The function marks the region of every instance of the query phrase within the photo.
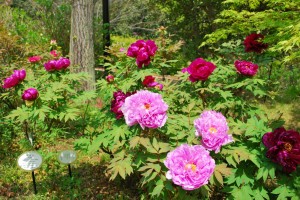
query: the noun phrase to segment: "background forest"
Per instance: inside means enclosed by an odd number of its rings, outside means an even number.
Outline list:
[[[81,69],[91,66],[77,66],[72,59],[73,42],[80,38],[72,35],[71,27],[77,24],[71,20],[75,3],[82,0],[0,0],[0,76],[1,80],[0,99],[0,198],[7,199],[268,199],[300,199],[300,173],[299,169],[300,159],[300,2],[296,0],[129,0],[109,0],[110,24],[103,24],[103,0],[89,0],[93,10],[92,21],[93,66],[91,70],[95,79],[92,89],[85,87],[92,79],[91,74]],[[184,165],[184,171],[194,172],[201,169],[200,174],[210,174],[200,184],[198,179],[190,185],[183,181],[178,184],[174,167],[179,162],[176,157],[186,147],[192,155],[195,148],[207,156],[201,163],[214,163],[203,166],[195,161]],[[17,159],[24,151],[37,151],[43,156],[43,165],[35,171],[38,193],[34,195],[31,174],[17,167]],[[157,105],[153,118],[160,116],[155,122],[140,119],[132,123],[129,113],[134,111],[134,96],[139,100],[149,98],[149,102],[143,104],[147,112]],[[69,178],[67,167],[57,160],[58,152],[68,149],[75,149],[78,158],[72,165],[73,176]],[[225,139],[219,147],[205,150],[204,127],[211,134],[222,132]],[[105,36],[109,25],[112,45],[105,48]],[[206,122],[208,127],[201,124],[207,115],[211,117]],[[211,172],[205,171],[209,167],[213,168]],[[196,154],[190,158],[198,158]]]

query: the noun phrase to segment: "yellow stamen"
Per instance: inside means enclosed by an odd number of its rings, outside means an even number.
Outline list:
[[[191,163],[185,165],[185,169],[191,169],[194,173],[197,169],[197,166],[194,164],[189,164]]]
[[[148,110],[150,109],[151,105],[147,103],[143,105],[145,106],[144,107]]]
[[[290,143],[286,142],[284,145],[284,149],[288,151],[291,151],[292,149],[292,145]]]
[[[213,127],[210,127],[209,130],[210,133],[213,134],[217,132],[217,129]]]

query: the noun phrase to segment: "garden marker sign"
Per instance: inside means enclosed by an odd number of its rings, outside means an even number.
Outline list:
[[[32,173],[32,177],[34,189],[35,195],[37,192],[35,179],[34,170],[40,167],[42,163],[42,157],[38,152],[32,151],[27,151],[20,155],[17,162],[19,167],[24,170],[27,171],[31,171]]]
[[[68,164],[69,176],[72,177],[71,167],[70,164],[74,162],[76,160],[77,156],[76,157],[76,152],[72,150],[63,150],[65,151],[61,151],[58,156],[58,160],[63,164]]]

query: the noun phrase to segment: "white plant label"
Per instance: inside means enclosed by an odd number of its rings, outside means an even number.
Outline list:
[[[20,168],[24,169],[22,170],[30,171],[34,170],[40,167],[42,163],[42,157],[38,152],[32,151],[27,151],[29,152],[25,152],[19,156],[18,161],[17,161]]]
[[[60,152],[58,156],[58,160],[63,164],[70,164],[76,160],[77,156],[76,157],[76,152],[72,150],[65,150],[61,152]]]

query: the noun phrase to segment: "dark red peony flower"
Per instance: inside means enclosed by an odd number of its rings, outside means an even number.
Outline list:
[[[262,34],[260,34],[252,33],[246,37],[244,41],[245,51],[247,52],[251,52],[262,53],[262,51],[268,47],[268,44],[263,43],[262,41],[264,37]]]
[[[110,83],[112,83],[114,80],[114,76],[110,74],[105,77],[107,82]]]
[[[111,111],[116,114],[116,119],[119,119],[123,117],[124,116],[123,113],[120,108],[124,104],[125,100],[128,96],[130,96],[136,92],[127,92],[126,94],[120,90],[118,91],[113,93],[113,98],[114,98],[111,102]]]
[[[268,150],[266,154],[266,157],[270,159],[274,162],[280,164],[285,172],[290,173],[296,170],[297,165],[300,164],[300,136],[299,132],[292,130],[284,130],[286,129],[282,127],[276,129],[272,132],[265,133],[262,138],[262,143],[266,146]]]
[[[216,67],[213,63],[205,61],[205,60],[201,58],[197,58],[186,68],[182,69],[182,72],[187,72],[190,74],[189,79],[191,82],[200,81],[198,80],[204,81],[208,79],[208,78],[216,68]]]
[[[146,76],[143,81],[142,84],[146,87],[153,87],[159,90],[162,90],[163,89],[163,85],[159,83],[155,82],[155,77],[154,77],[150,75],[151,76]]]
[[[151,76],[145,76],[145,77],[142,83],[144,87],[145,86],[151,86],[154,82],[155,84],[155,77],[154,77],[150,75]]]
[[[249,76],[253,76],[257,73],[258,69],[258,65],[255,64],[251,62],[243,61],[236,60],[234,64],[238,72],[239,73],[243,75]]]

